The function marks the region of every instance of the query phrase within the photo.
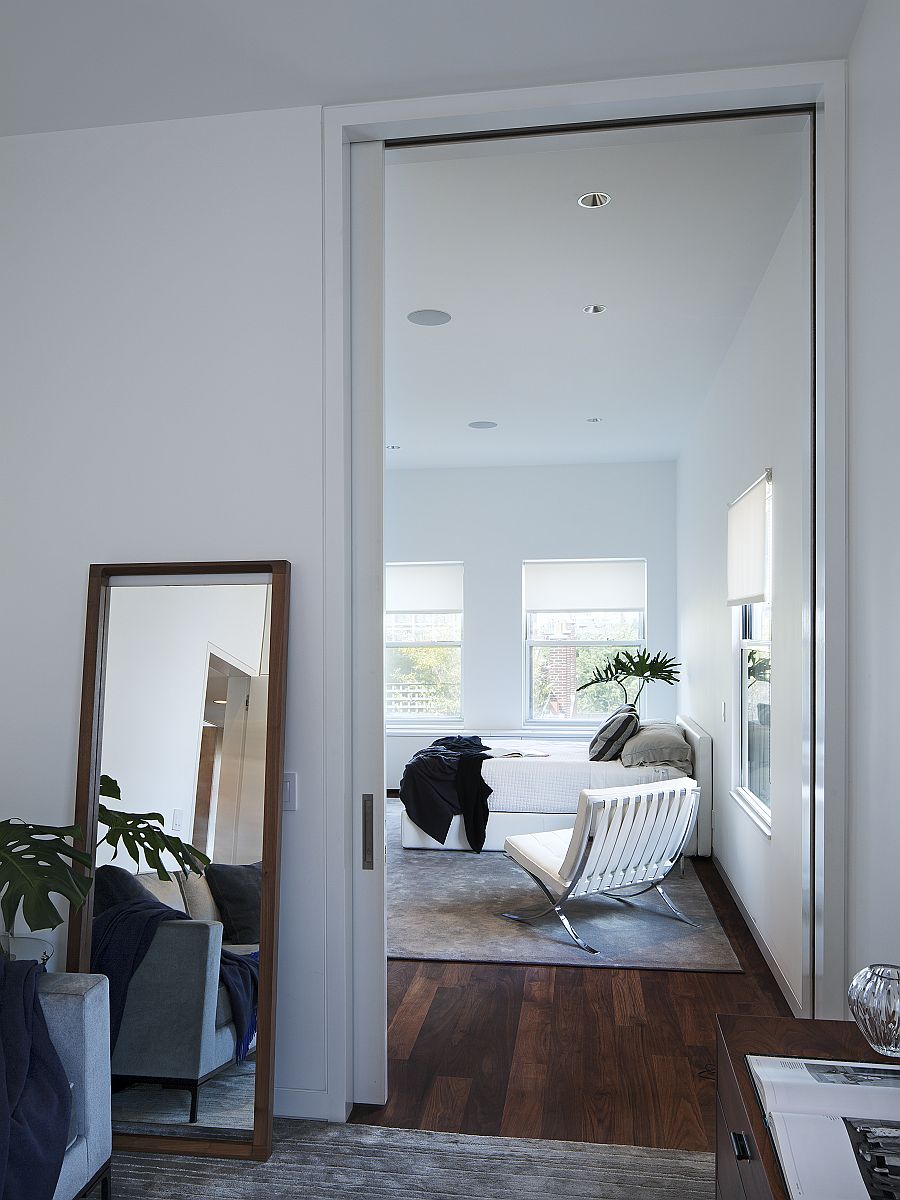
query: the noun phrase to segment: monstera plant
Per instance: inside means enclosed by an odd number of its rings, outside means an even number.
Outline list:
[[[634,652],[626,650],[617,652],[602,668],[596,667],[590,680],[576,690],[581,691],[597,685],[614,683],[623,689],[624,703],[636,704],[645,686],[651,682],[662,682],[671,686],[678,682],[681,664],[672,656],[659,652],[652,655],[645,648]],[[625,680],[640,680],[640,685],[630,702]]]
[[[4,928],[11,933],[20,907],[25,923],[32,932],[56,928],[64,920],[51,895],[62,897],[76,910],[83,905],[93,885],[93,878],[77,868],[91,868],[92,856],[74,845],[83,835],[78,825],[63,827],[33,824],[16,819],[0,820],[0,914]],[[97,842],[112,846],[114,859],[121,847],[139,867],[142,853],[147,864],[164,880],[172,878],[161,860],[163,852],[171,855],[184,873],[202,874],[209,862],[208,858],[196,848],[165,832],[164,819],[160,813],[128,813],[108,806],[101,801],[98,808],[98,826],[106,829]],[[99,795],[107,799],[122,800],[117,781],[105,775],[100,780]]]

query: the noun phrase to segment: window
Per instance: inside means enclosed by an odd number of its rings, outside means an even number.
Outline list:
[[[771,767],[770,763],[771,731],[770,677],[771,663],[771,604],[767,602],[742,605],[741,614],[740,668],[741,690],[741,748],[740,785],[768,807],[771,802]]]
[[[736,710],[740,715],[735,737],[735,768],[736,798],[766,823],[771,803],[771,673],[772,651],[772,498],[771,473],[767,472],[728,508],[728,602],[735,610],[736,639]]]
[[[459,563],[427,563],[423,564],[386,564],[385,575],[385,714],[389,721],[439,720],[460,722],[462,718],[462,655],[463,565]]]
[[[625,700],[622,690],[617,684],[599,685],[578,692],[591,678],[596,667],[602,668],[619,650],[646,646],[645,610],[646,564],[643,560],[584,560],[580,561],[526,562],[523,566],[523,592],[525,615],[526,720],[530,722],[566,722],[592,725],[616,709]],[[637,692],[637,683],[628,682],[629,700]]]

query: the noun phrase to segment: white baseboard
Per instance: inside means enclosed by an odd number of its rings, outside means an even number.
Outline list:
[[[795,1016],[804,1017],[802,1003],[798,999],[771,953],[762,935],[742,901],[741,898],[717,856],[713,852],[713,862],[715,866],[745,921],[774,978]]]

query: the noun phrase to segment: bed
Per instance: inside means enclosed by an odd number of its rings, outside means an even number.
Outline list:
[[[493,791],[488,800],[489,813],[484,850],[502,851],[507,836],[573,827],[582,789],[654,782],[684,774],[670,766],[625,767],[620,760],[592,763],[588,758],[588,741],[522,740],[493,737],[486,739],[494,751],[520,751],[525,757],[489,758],[481,764],[482,778]],[[701,795],[697,827],[686,849],[686,854],[706,856],[711,855],[712,813],[712,741],[710,735],[689,717],[679,716],[675,719],[690,747],[694,766],[692,775],[700,785]],[[471,851],[459,816],[454,817],[444,845],[425,833],[403,812],[401,827],[402,846],[411,849]]]

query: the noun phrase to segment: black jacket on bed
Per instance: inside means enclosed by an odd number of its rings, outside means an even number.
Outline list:
[[[483,848],[488,816],[487,800],[492,791],[481,777],[481,763],[489,750],[477,736],[448,736],[437,740],[414,755],[406,765],[400,784],[400,797],[411,820],[429,836],[444,845],[454,815],[461,815],[469,844],[478,853]]]

